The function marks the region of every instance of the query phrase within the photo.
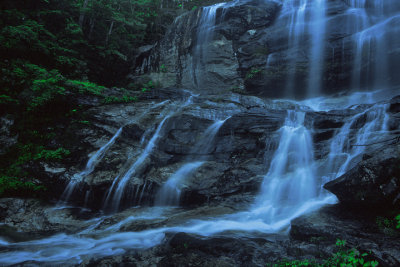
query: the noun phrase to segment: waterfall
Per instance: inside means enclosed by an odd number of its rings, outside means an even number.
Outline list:
[[[295,54],[289,60],[287,68],[288,68],[286,83],[286,90],[287,96],[292,97],[295,95],[295,89],[297,69],[297,64],[303,60],[304,55],[301,54],[301,46],[308,41],[310,49],[308,53],[309,57],[307,94],[309,97],[319,95],[322,86],[322,82],[324,54],[326,23],[326,0],[290,0],[283,1],[283,5],[280,20],[286,20],[286,27],[288,30],[288,50]]]
[[[285,89],[287,98],[299,96],[303,86],[307,89],[305,95],[309,97],[315,97],[320,95],[325,86],[329,86],[329,78],[325,72],[326,67],[341,61],[343,75],[348,76],[348,90],[371,90],[386,89],[394,86],[398,86],[399,82],[395,70],[399,68],[398,49],[400,45],[400,1],[394,0],[344,0],[348,7],[341,15],[345,26],[339,29],[335,24],[339,22],[334,15],[328,14],[329,8],[335,5],[326,0],[288,0],[282,1],[282,10],[276,24],[283,28],[287,34],[287,48]],[[267,68],[276,63],[271,63],[274,54],[269,54]],[[306,72],[306,84],[299,88],[299,84]],[[341,47],[336,44],[334,38],[341,38]],[[331,55],[327,54],[329,48],[333,50]],[[341,60],[336,56],[340,50]]]
[[[198,86],[203,83],[202,82],[203,75],[206,75],[206,64],[208,57],[208,47],[210,42],[213,38],[216,19],[216,13],[217,9],[225,5],[225,3],[219,3],[214,5],[205,7],[202,8],[201,15],[198,25],[196,46],[195,47],[193,55],[192,75],[195,85]]]
[[[123,176],[118,175],[114,180],[107,194],[105,202],[105,208],[112,207],[112,210],[117,211],[119,208],[121,200],[125,192],[126,187],[131,177],[135,174],[137,170],[145,161],[156,146],[158,140],[160,136],[160,133],[165,123],[170,116],[171,115],[167,115],[159,124],[154,134],[146,146],[144,150]],[[142,190],[144,190],[144,185]]]
[[[208,127],[194,147],[191,151],[191,154],[196,154],[200,156],[192,156],[188,158],[190,162],[186,163],[173,174],[161,188],[156,197],[155,205],[160,206],[175,206],[179,205],[181,194],[181,189],[185,180],[189,178],[193,173],[197,169],[203,164],[207,158],[207,154],[211,152],[210,150],[214,142],[215,137],[221,127],[229,117],[224,120],[217,121]],[[197,158],[197,159],[202,161],[191,162]]]
[[[85,177],[92,173],[96,166],[98,162],[100,162],[102,158],[103,158],[105,154],[115,142],[117,138],[118,138],[122,131],[122,127],[118,129],[118,130],[110,140],[98,150],[89,159],[84,170],[78,174],[75,174],[70,181],[62,194],[60,198],[60,203],[64,203],[68,202],[71,196],[75,190],[77,185],[82,182]]]
[[[155,206],[178,206],[180,201],[182,187],[182,183],[198,169],[205,162],[199,161],[195,162],[191,162],[185,164],[174,173],[161,188],[157,194],[155,202]]]
[[[324,70],[324,63],[323,65],[324,57],[325,36],[326,24],[326,0],[314,0],[314,5],[310,7],[311,11],[311,20],[309,32],[311,33],[312,37],[310,49],[310,65],[308,81],[308,88],[307,93],[308,97],[320,95],[322,84],[322,77]]]
[[[379,104],[373,106],[365,111],[354,116],[347,122],[344,125],[335,136],[332,141],[330,147],[330,152],[328,157],[327,172],[328,177],[327,180],[328,181],[341,176],[351,167],[357,162],[353,162],[364,153],[368,144],[383,140],[388,130],[388,116],[386,112],[388,106],[386,105]],[[365,119],[364,125],[357,130],[353,129],[358,121]]]
[[[389,53],[396,50],[400,45],[400,2],[396,0],[377,0],[373,1],[359,0],[352,0],[347,3],[355,10],[354,15],[358,17],[363,21],[353,38],[355,55],[354,58],[352,78],[352,87],[357,90],[374,88],[375,89],[391,87],[391,70],[394,66],[392,61],[396,61],[397,59],[390,60]]]
[[[289,5],[289,1],[284,1],[284,11],[281,13],[286,14],[287,11],[290,13],[289,26],[288,24],[289,30],[289,45],[288,43],[289,48],[295,48],[299,47],[300,43],[304,41],[305,27],[305,13],[307,5],[307,0],[302,0],[297,7],[293,6],[294,2],[291,2],[292,5]],[[298,57],[295,57],[290,60],[288,64],[288,68],[286,88],[286,94],[291,97],[295,96],[294,90],[296,69],[296,65],[298,61]]]
[[[255,205],[255,210],[264,218],[267,223],[272,224],[291,216],[299,206],[311,199],[317,197],[316,186],[316,181],[317,177],[315,171],[312,141],[310,131],[303,126],[305,112],[289,111],[284,125],[280,130],[280,138],[279,145],[272,159],[268,173],[265,175],[261,190]]]

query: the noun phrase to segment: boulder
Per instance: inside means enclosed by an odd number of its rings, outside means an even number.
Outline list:
[[[394,208],[399,210],[400,206],[400,146],[396,140],[393,144],[389,144],[383,148],[364,155],[362,160],[353,168],[337,179],[324,185],[325,188],[335,194],[341,203],[351,206],[359,206],[371,209],[376,208],[386,210]]]

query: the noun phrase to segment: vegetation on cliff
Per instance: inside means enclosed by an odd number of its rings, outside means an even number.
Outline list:
[[[142,93],[147,91],[155,85],[149,84],[129,84],[126,78],[132,66],[135,54],[141,46],[155,43],[163,35],[173,19],[184,11],[196,8],[201,5],[211,4],[217,1],[183,0],[42,0],[25,1],[5,0],[0,2],[0,68],[1,72],[0,89],[0,116],[12,118],[13,123],[10,136],[17,136],[18,142],[8,148],[0,156],[0,196],[13,195],[30,195],[44,189],[39,180],[27,171],[30,164],[38,160],[60,160],[64,157],[68,157],[69,153],[58,153],[57,151],[68,151],[68,145],[60,141],[54,141],[61,131],[57,128],[59,124],[69,125],[74,122],[84,121],[84,110],[88,107],[78,101],[83,97],[91,97],[98,98],[100,104],[132,102],[136,101],[135,91]],[[107,88],[113,86],[124,87],[122,95],[111,95]],[[54,152],[55,157],[39,157],[50,151]]]

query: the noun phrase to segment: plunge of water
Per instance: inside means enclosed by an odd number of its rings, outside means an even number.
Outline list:
[[[286,93],[288,97],[293,97],[297,94],[295,92],[296,79],[297,71],[297,66],[299,62],[304,61],[304,56],[301,49],[305,42],[309,42],[308,63],[308,82],[306,95],[309,97],[320,95],[322,83],[325,41],[326,21],[326,0],[288,0],[283,2],[283,5],[280,20],[286,20],[286,27],[288,30],[288,51],[295,55],[290,58],[287,66]]]
[[[206,161],[214,142],[215,137],[221,127],[229,117],[226,119],[217,121],[208,127],[194,147],[189,154],[196,154],[196,156],[190,156],[187,160],[191,162],[186,163],[173,174],[161,188],[158,193],[155,200],[155,206],[178,206],[180,201],[182,188],[184,186],[184,182]],[[202,161],[198,161],[192,162],[194,159],[200,160]]]
[[[378,141],[384,139],[388,130],[388,116],[386,112],[387,108],[387,105],[375,105],[363,112],[354,116],[347,122],[343,126],[333,139],[331,143],[328,159],[327,171],[329,176],[328,181],[341,176],[351,167],[356,163],[355,160],[361,156],[365,151],[366,147],[370,144]],[[363,126],[355,130],[354,125],[360,120],[365,120]]]
[[[105,204],[105,208],[111,207],[112,211],[117,211],[119,208],[121,200],[125,192],[126,187],[128,182],[131,178],[136,172],[138,168],[142,165],[156,146],[157,140],[158,140],[163,126],[167,120],[171,115],[167,115],[159,124],[154,134],[146,146],[144,150],[141,154],[122,177],[119,175],[115,178],[111,187],[106,197]],[[143,185],[143,191],[145,188]]]
[[[225,3],[219,3],[214,5],[205,7],[202,8],[201,16],[198,25],[196,46],[194,50],[193,56],[193,60],[192,69],[193,75],[192,75],[194,83],[197,87],[203,84],[203,76],[208,74],[206,72],[207,68],[206,63],[208,59],[208,47],[210,44],[210,42],[213,38],[216,19],[216,13],[217,9],[225,5]]]
[[[60,203],[67,203],[75,190],[77,185],[83,181],[85,177],[92,173],[97,164],[101,161],[105,154],[111,147],[115,142],[116,140],[120,135],[122,131],[122,127],[121,127],[108,142],[104,145],[91,156],[88,161],[84,170],[78,174],[75,174],[68,184],[66,188],[60,198]]]

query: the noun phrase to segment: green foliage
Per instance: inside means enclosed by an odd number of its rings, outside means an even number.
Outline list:
[[[46,160],[57,160],[62,159],[70,154],[70,151],[66,149],[62,148],[59,148],[55,150],[48,150],[41,147],[42,150],[37,153],[33,158],[35,160],[43,159]]]
[[[400,214],[398,214],[395,218],[395,219],[397,223],[396,228],[399,229],[400,229]]]
[[[162,64],[160,67],[160,72],[164,73],[168,72],[168,70],[166,66],[164,65],[166,64]]]
[[[80,94],[90,94],[94,95],[101,96],[103,92],[105,89],[105,87],[97,85],[97,84],[87,81],[80,81],[74,80],[71,80],[67,81],[67,83],[77,90]]]
[[[105,97],[104,101],[102,101],[106,104],[117,103],[126,103],[139,101],[137,100],[139,99],[135,96],[129,96],[125,95],[121,97],[111,96],[109,96]]]
[[[155,88],[155,86],[152,80],[150,80],[150,81],[144,84],[143,85],[141,89],[141,90],[144,94],[145,92],[150,91],[150,90]]]
[[[377,216],[376,219],[376,226],[377,224],[379,230],[385,234],[391,236],[395,236],[399,235],[400,221],[400,215],[398,215],[394,217],[390,216],[389,217]]]
[[[17,103],[18,105],[18,100],[14,99],[11,97],[7,95],[2,94],[1,96],[0,94],[0,105],[3,104],[13,103]]]
[[[336,244],[338,251],[332,255],[332,256],[320,263],[313,259],[309,259],[288,261],[285,260],[278,263],[269,265],[274,267],[293,266],[308,266],[327,267],[338,266],[342,267],[346,266],[351,266],[374,267],[378,266],[378,262],[374,260],[369,260],[370,253],[362,253],[354,248],[346,250],[346,240],[337,239]]]
[[[257,68],[252,68],[251,70],[246,73],[245,80],[247,80],[255,78],[257,75],[261,74],[262,70]]]
[[[323,266],[356,266],[373,267],[378,266],[378,262],[373,260],[366,260],[370,253],[362,253],[355,248],[352,248],[346,251],[346,241],[338,239],[336,245],[339,250],[335,253],[328,259],[324,262]]]
[[[31,194],[36,195],[41,192],[46,191],[46,189],[43,185],[39,185],[32,182],[26,181],[22,181],[21,179],[14,177],[10,177],[5,175],[1,175],[0,178],[0,197],[2,197],[10,195],[14,195],[16,194],[21,195],[25,192],[29,192]]]

